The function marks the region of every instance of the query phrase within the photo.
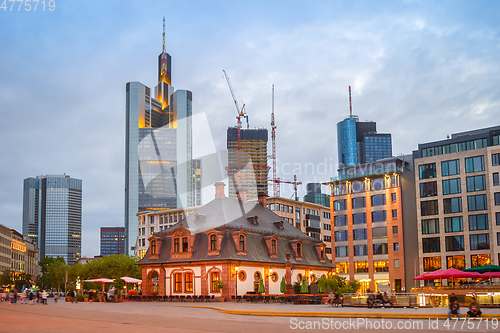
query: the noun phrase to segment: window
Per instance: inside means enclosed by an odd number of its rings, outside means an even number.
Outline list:
[[[395,268],[399,268],[400,266],[400,264],[399,259],[394,259],[394,266]],[[398,281],[398,279],[395,280]]]
[[[464,236],[460,235],[458,236],[449,236],[445,237],[446,251],[463,251],[464,249]]]
[[[210,238],[210,250],[217,250],[217,236],[215,235],[211,235]]]
[[[500,181],[499,174],[497,171],[497,173],[493,173],[493,185],[496,186],[500,185]]]
[[[272,254],[276,254],[277,253],[277,249],[276,245],[277,247],[276,241],[277,240],[273,239],[271,241],[271,252]]]
[[[154,215],[151,215],[150,218],[150,223],[153,224],[154,224]]]
[[[461,255],[457,255],[459,256],[448,256],[446,257],[447,261],[447,268],[452,268],[459,269],[461,270],[465,268],[465,256]]]
[[[496,153],[498,154],[492,154],[492,164],[493,166],[497,166],[500,165],[500,153]]]
[[[500,193],[494,193],[494,197],[495,205],[500,205]]]
[[[273,282],[277,282],[278,280],[278,274],[275,272],[274,271],[271,275],[271,279]]]
[[[328,231],[331,230],[331,225],[326,223],[323,223],[323,229]]]
[[[151,241],[150,248],[151,246],[151,254],[154,255],[156,254],[156,241],[152,240],[154,241]]]
[[[393,226],[392,228],[393,234],[398,234],[398,226]]]
[[[239,238],[239,251],[245,251],[245,237],[244,235],[240,235]]]
[[[458,178],[454,179],[450,179],[444,180],[442,181],[443,189],[443,195],[454,194],[461,193],[461,190],[460,179]]]
[[[220,290],[218,281],[220,280],[220,273],[218,272],[212,272],[211,275],[211,292],[219,292]]]
[[[178,238],[174,238],[174,252],[180,252],[180,239]]]
[[[475,157],[470,157],[465,159],[466,174],[467,173],[483,171],[484,171],[484,156],[477,156]]]
[[[188,252],[188,239],[187,237],[183,237],[182,240],[182,252]]]
[[[334,235],[335,235],[335,240],[336,242],[341,241],[347,241],[348,239],[348,231],[346,230],[344,231],[336,231]]]
[[[363,197],[352,198],[352,207],[353,209],[357,208],[361,208],[366,207],[366,199],[367,198]]]
[[[185,284],[185,292],[193,292],[193,274],[191,273],[186,273],[184,274]]]
[[[477,215],[469,215],[468,220],[469,218],[469,229],[470,231],[483,230],[488,230],[488,215],[486,214],[481,214]]]
[[[334,225],[337,226],[343,226],[347,225],[347,217],[346,215],[343,215],[339,216],[334,216]]]
[[[373,254],[376,255],[388,254],[388,244],[386,243],[381,243],[379,244],[373,244]]]
[[[372,222],[382,222],[387,220],[386,215],[386,211],[384,210],[382,211],[380,211],[372,212]]]
[[[348,247],[346,246],[338,246],[340,247],[335,247],[335,256],[338,257],[345,257],[349,256],[348,251]]]
[[[150,227],[150,234],[153,235],[154,233],[154,227]]]
[[[419,178],[422,179],[426,179],[435,178],[436,176],[436,165],[435,163],[431,163],[431,164],[420,165],[419,168]]]
[[[354,247],[354,256],[363,256],[368,255],[367,249],[367,245],[357,245],[355,246]]]
[[[272,211],[276,210],[275,209],[275,204],[274,203],[270,203],[269,205],[269,209]]]
[[[435,237],[433,238],[424,238],[422,239],[422,243],[423,253],[431,253],[440,252],[440,239],[439,237]]]
[[[298,242],[296,246],[297,252],[297,256],[300,257],[302,256],[301,245],[300,241],[299,244]]]
[[[342,210],[346,210],[347,208],[347,203],[346,199],[342,199],[344,200],[340,200],[334,201],[334,209],[335,211]],[[305,212],[304,213],[305,215]]]
[[[182,292],[182,275],[181,273],[178,273],[174,274],[174,292]]]
[[[359,213],[357,214],[353,214],[353,224],[361,224],[366,223],[366,214],[364,213]]]
[[[439,220],[437,219],[429,219],[425,220],[422,220],[421,222],[422,234],[434,234],[439,233]]]
[[[247,276],[245,271],[241,270],[238,273],[238,279],[243,282],[244,281],[246,280]]]
[[[481,254],[477,255],[471,255],[471,266],[474,267],[478,267],[482,266],[489,265],[491,264],[490,255],[488,254]]]
[[[424,257],[423,260],[423,264],[424,272],[431,272],[441,268],[441,257]]]
[[[393,243],[393,251],[399,251],[399,243]]]
[[[396,201],[396,193],[391,193],[391,201],[394,202]]]
[[[462,199],[461,197],[458,197],[454,198],[448,198],[443,200],[444,212],[445,214],[462,212]]]
[[[461,216],[456,216],[458,217],[451,217],[445,218],[444,222],[445,228],[445,232],[449,233],[450,232],[459,232],[463,231],[463,221]]]
[[[427,197],[437,196],[437,182],[435,181],[431,182],[421,183],[420,186],[420,198]]]
[[[355,269],[355,273],[367,273],[369,270],[368,266],[368,262],[366,261],[356,261],[355,263],[354,261]]]
[[[355,229],[357,230],[353,230],[353,239],[356,240],[367,239],[367,229]]]
[[[324,241],[327,242],[331,242],[331,236],[324,235]]]
[[[500,225],[500,212],[497,212],[495,213],[496,225]]]
[[[485,250],[490,249],[489,238],[489,234],[473,234],[475,235],[470,235],[470,249],[473,250]]]
[[[498,233],[497,234],[497,245],[500,245],[500,232]]]
[[[378,238],[387,237],[387,229],[384,225],[384,227],[378,227],[372,228],[372,238]]]
[[[481,191],[486,189],[485,179],[485,175],[478,175],[476,176],[467,177],[466,179],[467,189],[467,192]]]
[[[371,197],[372,206],[374,206],[385,205],[386,201],[385,198],[385,194],[381,194],[379,195],[375,195]]]
[[[468,203],[468,211],[473,211],[486,210],[487,208],[487,203],[486,194],[480,194],[482,195],[469,196],[467,197]]]
[[[393,210],[392,211],[392,218],[394,218],[392,219],[397,218],[397,210],[395,209]]]
[[[374,261],[374,272],[389,272],[389,262],[387,261]]]
[[[421,204],[421,216],[436,215],[438,214],[438,201],[436,200],[433,200],[429,201],[422,201]]]
[[[447,161],[443,161],[441,164],[442,170],[442,175],[443,177],[446,176],[456,175],[460,173],[459,162],[458,158],[454,160]]]
[[[336,273],[339,274],[349,274],[349,262],[336,262],[335,265]]]

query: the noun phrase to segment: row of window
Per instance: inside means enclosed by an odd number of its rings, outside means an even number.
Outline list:
[[[388,254],[388,243],[379,243],[377,244],[373,244],[373,255],[381,255]],[[368,256],[368,245],[354,245],[353,250],[354,256]],[[335,257],[349,257],[349,250],[348,246],[339,246],[335,248]],[[393,251],[399,251],[399,243],[393,243]]]
[[[369,267],[370,263],[366,261],[354,261],[354,273],[369,273]],[[373,261],[372,263],[374,272],[389,272],[389,261]],[[335,264],[336,274],[349,274],[349,262],[336,262]],[[399,258],[394,261],[394,267],[399,269]]]
[[[385,227],[374,227],[376,228],[372,228],[372,238],[380,238],[387,237],[387,228]],[[353,238],[353,240],[360,240],[367,239],[367,229],[354,229],[356,230],[352,230]],[[335,231],[334,235],[336,243],[337,242],[344,241],[348,241],[348,233],[347,229],[342,231]]]
[[[489,233],[484,234],[477,234],[469,235],[470,239],[470,250],[486,250],[490,249]],[[447,252],[454,251],[465,251],[464,242],[464,235],[457,235],[455,236],[445,236],[445,249]],[[440,237],[434,237],[430,238],[422,238],[422,249],[423,253],[432,253],[441,252],[441,246]],[[497,238],[499,237],[497,233]]]
[[[485,170],[484,157],[483,155],[479,156],[465,158],[465,172],[468,173],[484,171]],[[460,170],[459,159],[441,162],[441,173],[443,177],[451,176],[460,174]],[[426,179],[435,178],[437,173],[436,170],[436,163],[428,163],[430,164],[419,165],[419,179]],[[496,166],[500,165],[500,154],[492,154],[492,166]]]
[[[467,204],[469,212],[487,210],[487,198],[486,194],[467,196]],[[449,198],[443,199],[443,206],[444,214],[455,213],[462,212],[462,197],[457,197],[455,198]],[[429,201],[421,201],[421,216],[439,215],[438,204],[438,200],[431,200]],[[500,205],[500,192],[494,194],[494,205]]]
[[[387,188],[395,187],[399,186],[400,181],[399,179],[399,175],[394,175],[392,176],[388,176],[384,178],[378,178],[362,181],[345,182],[338,185],[334,186],[334,195],[342,195],[350,193],[357,193],[366,191],[370,191],[381,190]],[[374,170],[374,172],[379,173],[380,170]]]
[[[442,268],[441,257],[440,256],[436,257],[423,257],[423,266],[424,272],[431,272]],[[447,268],[453,268],[462,270],[466,268],[465,257],[464,255],[455,255],[453,256],[447,256],[446,258]],[[491,264],[490,254],[477,254],[475,255],[471,255],[471,267],[478,267]],[[500,254],[499,257],[500,260]]]
[[[379,195],[375,195],[371,196],[371,206],[378,206],[386,204],[386,197],[384,193]],[[352,209],[362,208],[366,207],[366,196],[360,197],[352,198]],[[343,199],[334,201],[334,211],[347,210],[347,199]],[[396,193],[391,193],[391,200],[392,202],[396,201]]]
[[[477,149],[486,148],[487,146],[487,139],[475,139],[477,140],[472,140],[459,143],[448,144],[440,146],[427,148],[423,148],[421,151],[422,157],[427,157],[452,153]],[[493,145],[499,145],[498,144],[498,136],[494,136]]]
[[[468,218],[469,231],[485,230],[489,230],[488,214],[479,214],[477,215],[469,215]],[[463,231],[463,216],[457,216],[455,217],[448,217],[444,219],[445,232],[459,232]],[[422,234],[436,234],[440,233],[439,223],[439,219],[436,218],[432,219],[425,219],[421,221]],[[500,225],[500,211],[495,214],[496,225]]]
[[[268,206],[269,209],[273,211],[280,211],[289,213],[293,213],[294,211],[293,206],[290,206],[276,203],[270,203]],[[320,211],[314,209],[304,208],[303,209],[303,214],[308,214],[315,215],[319,216]],[[329,213],[324,212],[323,215],[324,218],[329,218]],[[300,208],[296,207],[295,211],[300,213]]]
[[[485,174],[481,175],[466,177],[466,186],[467,192],[471,192],[482,191],[486,190],[486,183]],[[460,178],[455,178],[453,179],[447,179],[442,181],[442,185],[443,195],[456,194],[461,193],[461,187]],[[431,182],[420,183],[420,198],[438,196],[437,185],[437,181]],[[499,173],[493,173],[493,185],[495,186],[500,185],[500,180]]]

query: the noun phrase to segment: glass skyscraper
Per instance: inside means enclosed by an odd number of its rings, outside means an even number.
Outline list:
[[[172,209],[192,206],[196,204],[196,196],[192,195],[193,183],[197,181],[193,174],[192,149],[192,92],[187,90],[175,90],[171,85],[171,58],[163,46],[163,51],[159,56],[158,83],[154,90],[154,95],[150,88],[139,82],[127,82],[126,87],[126,123],[125,176],[125,254],[133,254],[138,234],[137,213],[145,210]]]
[[[53,257],[62,256],[68,265],[74,264],[81,256],[82,197],[82,180],[72,178],[68,175],[49,175],[24,179],[23,202],[23,234],[39,246],[40,261],[47,256]]]
[[[125,227],[101,227],[100,253],[101,256],[114,255],[125,254]]]

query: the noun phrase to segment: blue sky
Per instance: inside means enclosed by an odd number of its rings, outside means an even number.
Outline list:
[[[99,255],[99,226],[123,225],[124,197],[125,83],[138,80],[152,88],[156,83],[157,57],[161,50],[162,16],[167,20],[166,47],[172,58],[174,88],[192,90],[194,112],[206,114],[216,149],[225,149],[225,129],[235,124],[235,108],[221,70],[226,70],[238,95],[246,104],[251,126],[269,127],[271,104],[271,85],[275,83],[275,107],[277,127],[278,168],[288,163],[302,169],[298,177],[303,182],[328,180],[334,174],[305,171],[305,163],[337,165],[336,123],[349,114],[348,85],[352,86],[353,112],[363,120],[377,121],[377,131],[393,133],[393,154],[409,153],[422,143],[446,138],[447,134],[499,124],[500,4],[496,1],[124,1],[56,1],[55,11],[0,11],[0,111],[3,119],[0,134],[0,223],[22,231],[22,179],[38,175],[64,173],[83,180],[83,256]],[[287,184],[282,186],[282,195],[288,198],[293,194]],[[291,179],[293,175],[280,173],[281,177]]]

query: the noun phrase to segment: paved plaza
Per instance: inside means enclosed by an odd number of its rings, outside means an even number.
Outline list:
[[[469,332],[499,332],[500,323],[492,317],[500,318],[500,309],[484,309],[485,318],[488,318],[488,322],[476,320],[465,322],[439,320],[427,317],[446,314],[447,309],[412,309],[408,308],[388,309],[344,308],[333,308],[323,305],[264,304],[256,303],[165,303],[149,302],[143,303],[135,302],[113,303],[81,303],[75,304],[50,300],[48,305],[10,304],[6,302],[0,304],[0,332],[118,332],[122,333],[151,331],[164,332],[259,332],[326,331],[349,332],[354,331],[384,331],[396,329],[403,332],[448,332],[452,331]],[[377,314],[380,318],[366,318]],[[336,318],[329,318],[328,314],[336,315]],[[394,319],[380,317],[390,316]]]

